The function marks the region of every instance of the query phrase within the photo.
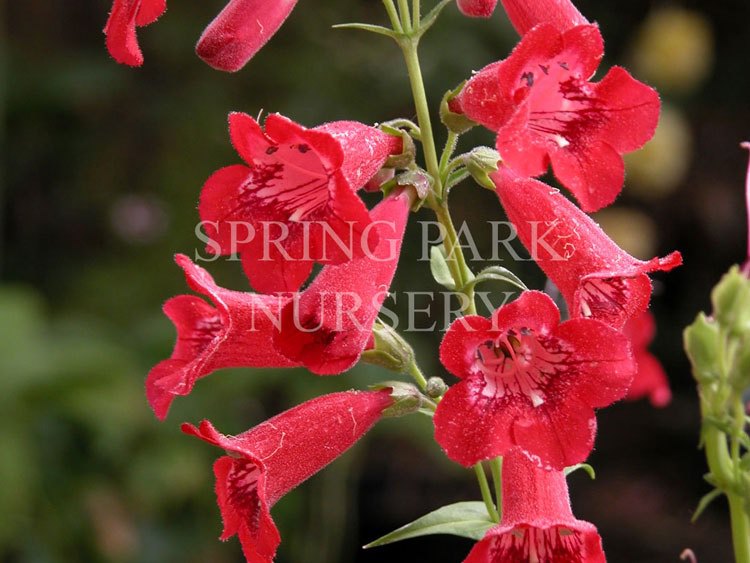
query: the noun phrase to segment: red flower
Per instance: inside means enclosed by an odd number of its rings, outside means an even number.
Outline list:
[[[589,82],[603,55],[603,41],[595,25],[582,25],[562,32],[549,24],[541,24],[528,32],[507,59],[486,67],[469,80],[458,99],[460,108],[469,118],[497,132],[497,148],[505,164],[523,176],[538,176],[545,173],[550,164],[558,180],[572,192],[585,211],[595,211],[611,203],[620,192],[624,178],[624,165],[621,155],[641,147],[653,135],[658,119],[660,104],[656,91],[633,78],[623,68],[615,67],[598,83]]]
[[[664,370],[658,359],[648,351],[648,346],[652,341],[656,332],[656,325],[654,317],[648,310],[631,319],[624,327],[623,332],[631,341],[634,356],[637,366],[637,371],[632,384],[626,398],[628,400],[636,400],[647,396],[654,407],[664,407],[671,402],[671,392],[668,379]]]
[[[504,457],[502,477],[503,501],[502,520],[500,524],[490,529],[482,540],[475,545],[463,563],[509,563],[533,561],[541,563],[606,563],[600,537],[594,525],[574,518],[571,510],[567,485],[564,475],[561,471],[547,471],[540,469],[521,452],[515,448]]]
[[[497,0],[457,0],[457,5],[460,11],[465,15],[471,17],[489,18],[492,14],[497,4]]]
[[[602,323],[589,319],[575,319],[559,324],[559,311],[547,294],[527,290],[515,301],[496,310],[491,319],[478,316],[468,316],[454,322],[446,333],[440,348],[440,358],[445,368],[462,380],[450,388],[438,406],[434,419],[436,439],[450,458],[466,466],[507,453],[511,448],[518,446],[545,466],[559,469],[584,461],[592,449],[596,426],[593,408],[606,406],[625,396],[635,369],[627,339],[618,332]]]
[[[188,423],[181,426],[184,432],[198,437],[227,451],[231,455],[218,458],[214,465],[217,498],[224,525],[221,539],[225,541],[237,533],[248,563],[270,563],[273,559],[280,540],[280,535],[270,515],[270,508],[285,494],[319,471],[346,451],[378,421],[384,409],[391,405],[390,390],[373,392],[343,392],[321,396],[282,413],[237,436],[226,436],[218,433],[209,421],[203,421],[198,429]]]
[[[281,316],[281,327],[275,332],[274,343],[281,352],[293,360],[301,363],[312,372],[324,375],[341,373],[354,365],[367,345],[370,338],[373,323],[387,294],[397,266],[404,231],[408,217],[411,201],[407,191],[393,192],[372,210],[371,218],[380,231],[377,245],[364,256],[344,264],[325,266],[308,288],[284,305]]]
[[[176,326],[178,334],[176,343],[170,358],[159,363],[149,372],[146,383],[147,398],[158,419],[164,419],[175,396],[189,394],[197,380],[220,368],[235,367],[289,367],[298,365],[275,350],[272,341],[273,328],[285,300],[279,297],[232,291],[218,287],[208,272],[191,262],[187,256],[177,254],[176,261],[185,271],[187,283],[192,289],[209,297],[215,306],[210,306],[204,300],[192,295],[179,295],[167,301],[164,306],[164,312]]]
[[[205,29],[196,46],[196,52],[207,64],[219,70],[234,72],[239,70],[261,49],[278,30],[294,8],[297,0],[231,0],[213,21]]]
[[[207,248],[211,252],[225,254],[240,252],[244,269],[253,287],[260,292],[295,291],[309,275],[314,262],[341,263],[363,254],[366,244],[375,245],[375,235],[367,210],[355,191],[380,169],[390,153],[400,149],[401,141],[376,129],[354,122],[337,122],[315,129],[307,129],[275,113],[267,117],[264,132],[254,119],[244,113],[232,113],[229,117],[231,142],[248,165],[235,165],[220,169],[209,178],[203,188],[199,209],[208,236],[212,239]]]
[[[634,258],[618,247],[599,227],[595,222],[556,190],[539,181],[519,177],[507,168],[502,167],[490,177],[496,185],[497,193],[509,219],[515,227],[519,237],[535,261],[560,290],[567,303],[571,317],[590,317],[601,320],[616,328],[621,328],[626,321],[647,309],[652,289],[647,273],[655,271],[667,271],[682,264],[680,252],[674,252],[663,258],[655,258],[645,262]]]
[[[547,23],[552,25],[562,33],[575,26],[588,24],[588,21],[569,0],[501,0],[503,5],[512,24],[518,33],[523,36],[536,25],[542,23]]]
[[[134,66],[141,66],[143,62],[143,57],[137,41],[136,32],[136,26],[140,27],[148,25],[157,20],[166,11],[166,0],[115,0],[104,30],[106,37],[106,46],[112,57],[119,63]]]

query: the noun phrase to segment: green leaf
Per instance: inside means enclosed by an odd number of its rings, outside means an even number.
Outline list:
[[[564,468],[564,474],[566,477],[574,472],[579,469],[583,469],[593,481],[596,477],[594,468],[590,464],[584,463],[580,463],[575,465]]]
[[[443,534],[454,535],[475,540],[481,539],[489,528],[497,524],[490,520],[484,503],[480,501],[467,501],[444,506],[419,518],[414,521],[367,544],[364,548],[375,547],[411,538],[428,535]]]
[[[490,266],[479,272],[473,280],[467,283],[467,287],[472,287],[477,285],[480,283],[490,281],[497,281],[509,283],[524,291],[528,289],[526,285],[511,271],[501,266]]]
[[[441,244],[431,247],[430,252],[430,267],[432,275],[436,282],[451,290],[457,289],[448,265],[444,246]]]
[[[705,509],[709,506],[712,501],[722,494],[722,491],[718,489],[714,489],[703,496],[699,502],[697,507],[690,521],[695,523]]]
[[[354,29],[366,31],[390,37],[396,40],[397,34],[392,30],[382,26],[360,23],[345,23],[331,26],[335,29]]]

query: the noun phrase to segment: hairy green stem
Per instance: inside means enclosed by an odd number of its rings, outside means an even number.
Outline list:
[[[500,520],[502,517],[502,469],[503,457],[498,457],[490,460],[490,465],[495,493],[496,504]]]

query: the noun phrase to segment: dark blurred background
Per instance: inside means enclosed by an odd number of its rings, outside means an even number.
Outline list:
[[[170,354],[175,332],[160,310],[164,300],[187,289],[171,255],[198,249],[196,203],[202,183],[215,169],[239,161],[227,140],[227,111],[279,111],[310,127],[336,118],[373,122],[414,115],[400,53],[387,39],[360,32],[330,30],[332,24],[350,21],[385,23],[380,1],[302,1],[276,37],[244,70],[232,76],[211,70],[192,53],[201,30],[223,6],[223,0],[169,2],[169,11],[156,23],[138,32],[147,64],[136,70],[117,65],[106,53],[102,29],[110,7],[108,0],[29,0],[1,5],[2,188],[0,196],[0,556],[2,562],[234,562],[242,560],[239,542],[219,543],[220,519],[214,497],[211,464],[219,452],[180,433],[178,423],[209,418],[225,433],[237,433],[303,400],[327,392],[370,384],[392,375],[370,366],[339,377],[322,379],[302,372],[231,370],[202,379],[191,396],[177,400],[166,423],[158,423],[146,405],[142,381],[151,366]],[[708,291],[729,266],[744,259],[746,234],[743,194],[746,155],[737,145],[750,136],[750,69],[746,58],[750,4],[746,0],[688,1],[683,2],[579,0],[581,12],[601,24],[607,45],[606,67],[621,63],[662,92],[664,119],[654,142],[628,159],[629,177],[618,205],[596,217],[622,245],[643,259],[679,248],[686,264],[672,274],[658,276],[653,304],[660,330],[653,348],[667,367],[674,394],[672,405],[657,411],[646,401],[619,404],[600,412],[597,445],[590,459],[598,474],[593,482],[580,471],[570,478],[575,513],[599,526],[610,563],[677,561],[683,548],[693,548],[700,563],[731,561],[726,506],[720,499],[693,525],[689,517],[707,488],[703,455],[698,450],[698,403],[681,344],[681,329],[709,304]],[[472,545],[467,539],[435,536],[362,552],[359,546],[443,504],[480,498],[473,474],[447,462],[432,439],[429,420],[413,417],[382,423],[351,452],[279,502],[272,513],[284,536],[277,561],[302,563],[461,561]],[[489,21],[465,20],[452,5],[423,42],[423,67],[433,108],[444,92],[487,63],[504,57],[517,39],[500,9]],[[480,248],[489,253],[489,231],[483,221],[504,219],[494,195],[466,184],[451,192],[456,216],[470,222]],[[419,256],[419,230],[413,224],[393,290],[440,291]],[[441,333],[421,332],[409,336],[428,375],[446,375],[435,359]],[[246,288],[238,263],[218,261],[207,266],[223,285]],[[536,288],[545,280],[531,265],[507,263]],[[491,145],[490,134],[475,131],[470,140]]]

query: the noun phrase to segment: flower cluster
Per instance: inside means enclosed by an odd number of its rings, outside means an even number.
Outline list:
[[[221,435],[208,421],[182,430],[229,452],[213,466],[226,539],[237,534],[249,563],[271,563],[281,539],[268,511],[281,497],[351,447],[380,417],[420,411],[434,416],[434,436],[449,458],[465,466],[503,461],[501,515],[469,553],[466,563],[538,562],[604,562],[602,543],[594,526],[572,517],[564,470],[586,460],[594,447],[597,410],[624,398],[649,396],[654,406],[669,403],[669,387],[661,366],[645,349],[654,335],[654,322],[648,311],[652,288],[649,273],[671,270],[682,262],[678,252],[642,261],[621,250],[587,214],[613,203],[624,185],[623,154],[638,149],[653,136],[660,110],[658,93],[615,66],[598,82],[590,81],[604,56],[602,34],[567,0],[501,1],[522,39],[506,59],[489,64],[446,98],[443,111],[496,133],[495,147],[453,158],[455,143],[450,141],[438,163],[422,89],[414,88],[419,125],[399,119],[380,129],[350,120],[308,128],[275,113],[262,124],[243,112],[229,114],[229,136],[242,162],[218,169],[204,183],[198,208],[210,255],[238,255],[252,292],[220,288],[208,272],[183,255],[175,256],[190,288],[204,297],[183,294],[168,300],[163,309],[178,331],[174,351],[147,374],[147,398],[158,419],[165,419],[175,396],[190,394],[198,379],[227,367],[305,368],[318,376],[345,373],[362,358],[413,376],[420,389],[390,383],[372,391],[335,393],[312,399],[236,436]],[[434,251],[434,278],[457,292],[471,313],[455,320],[440,343],[439,362],[460,381],[451,386],[427,383],[416,365],[413,352],[394,329],[385,329],[377,317],[395,274],[410,210],[423,206],[437,213],[446,238]],[[452,177],[472,176],[495,192],[519,239],[565,301],[564,313],[549,295],[530,289],[485,317],[476,313],[473,287],[485,279],[467,270],[446,203]],[[202,34],[196,50],[213,67],[236,72],[265,44],[289,15],[297,0],[232,0]],[[110,52],[120,62],[137,66],[143,62],[134,29],[151,23],[166,10],[165,0],[115,0],[105,31]],[[396,38],[406,55],[413,83],[422,79],[413,72],[420,22],[418,1],[410,14],[398,14],[405,2],[385,2],[394,28],[353,25]],[[458,9],[470,17],[489,17],[497,0],[457,0]],[[539,179],[549,168],[578,204]],[[383,191],[383,199],[369,210],[358,191]],[[414,162],[414,140],[425,146],[425,169]]]

